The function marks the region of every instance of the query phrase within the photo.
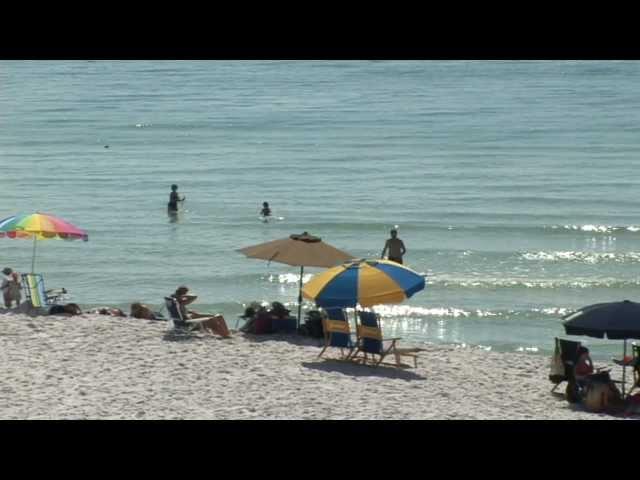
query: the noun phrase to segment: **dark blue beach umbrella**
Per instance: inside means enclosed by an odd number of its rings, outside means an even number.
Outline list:
[[[612,302],[589,305],[563,317],[565,332],[569,335],[582,335],[591,337],[624,340],[623,367],[623,396],[626,373],[626,363],[627,339],[640,339],[640,303],[625,300],[618,302]]]
[[[563,317],[565,330],[568,335],[583,335],[598,338],[618,339],[623,340],[631,338],[640,340],[640,303],[625,300],[620,302],[612,302],[595,304],[584,307],[573,313]]]

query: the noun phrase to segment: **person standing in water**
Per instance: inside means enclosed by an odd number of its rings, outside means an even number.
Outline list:
[[[171,212],[178,212],[178,202],[184,201],[186,197],[184,196],[180,197],[177,191],[178,187],[175,183],[171,187],[170,198],[168,204],[168,210]]]
[[[386,242],[383,250],[381,256],[383,259],[385,254],[388,250],[388,260],[393,261],[400,264],[403,264],[403,256],[406,252],[406,249],[402,240],[397,237],[397,230],[393,228],[390,232],[391,237]]]
[[[263,207],[261,211],[261,216],[266,217],[264,218],[271,216],[271,210],[269,206],[268,202],[263,202]]]

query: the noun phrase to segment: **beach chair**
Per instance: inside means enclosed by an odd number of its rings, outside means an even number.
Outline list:
[[[174,328],[179,329],[187,329],[189,325],[183,317],[176,298],[170,297],[164,297],[165,305],[166,309],[173,324]]]
[[[58,289],[45,290],[43,277],[41,274],[29,273],[27,274],[22,274],[22,286],[27,300],[31,303],[33,307],[40,308],[46,308],[58,304],[59,301],[63,299],[67,292],[64,288]]]
[[[352,338],[349,323],[344,310],[340,308],[329,308],[325,310],[328,318],[322,318],[322,324],[324,335],[324,346],[318,357],[322,356],[328,347],[340,348],[341,354],[341,359],[348,360],[356,348],[356,344]],[[348,352],[345,356],[344,350],[347,348]]]
[[[406,356],[412,358],[414,363],[414,367],[417,368],[417,358],[416,349],[403,349],[397,347],[397,342],[402,338],[391,338],[387,339],[383,338],[381,329],[379,323],[379,316],[374,312],[359,311],[360,325],[356,326],[357,334],[357,345],[356,350],[351,359],[355,360],[360,352],[364,353],[363,362],[366,364],[369,355],[371,355],[373,366],[379,366],[388,355],[393,355],[395,359],[394,366],[401,367],[401,357]],[[380,358],[378,360],[374,359],[376,355]],[[389,346],[384,346],[386,342]]]
[[[572,341],[563,339],[555,338],[556,345],[556,349],[559,350],[564,369],[564,374],[551,376],[549,377],[554,386],[550,392],[554,392],[562,382],[567,381],[569,385],[576,385],[575,372],[575,368],[578,358],[578,351],[581,345],[581,342]],[[571,396],[567,393],[568,398]]]
[[[632,350],[633,358],[632,362],[633,366],[633,374],[634,382],[630,389],[628,393],[630,394],[633,390],[640,387],[640,345],[632,345]]]
[[[175,329],[180,330],[191,330],[191,327],[197,328],[198,326],[203,332],[207,330],[206,326],[208,325],[211,330],[214,331],[224,337],[229,337],[230,335],[223,317],[221,316],[204,317],[192,319],[184,319],[176,298],[172,297],[164,297],[165,306]],[[221,320],[223,324],[222,326],[218,325],[217,330],[215,325],[211,326],[208,322],[214,319]]]

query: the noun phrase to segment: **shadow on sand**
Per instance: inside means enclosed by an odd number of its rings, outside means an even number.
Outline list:
[[[169,330],[163,334],[162,340],[170,342],[194,342],[198,341],[207,340],[207,337],[202,336],[198,335],[196,331],[174,330]]]
[[[299,346],[305,346],[322,347],[324,344],[324,340],[295,334],[264,334],[258,335],[240,332],[236,334],[242,335],[242,336],[251,342],[260,343],[271,341],[277,341],[290,343]]]
[[[336,372],[357,377],[379,377],[393,379],[397,379],[409,381],[422,380],[427,380],[427,378],[412,371],[384,366],[373,367],[373,366],[357,364],[349,361],[344,361],[329,359],[323,361],[311,362],[302,362],[302,366],[310,369],[328,372]]]

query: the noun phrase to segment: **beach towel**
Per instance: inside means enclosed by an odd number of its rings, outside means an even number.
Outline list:
[[[556,383],[560,383],[565,377],[565,369],[564,364],[562,360],[561,354],[558,342],[556,341],[555,349],[552,355],[550,365],[550,370],[549,377],[550,381]]]

